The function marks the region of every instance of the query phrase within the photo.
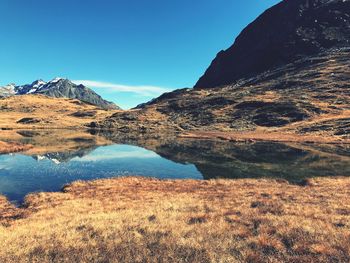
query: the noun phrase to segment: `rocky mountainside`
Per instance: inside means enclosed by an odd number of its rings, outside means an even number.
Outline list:
[[[32,84],[28,84],[21,86],[17,86],[13,84],[8,85],[4,87],[0,87],[0,97],[6,97],[16,95],[38,94],[45,95],[50,97],[59,98],[66,98],[77,99],[90,104],[95,105],[104,109],[120,109],[113,103],[105,100],[100,96],[92,90],[88,88],[83,85],[77,85],[67,79],[60,78],[56,78],[48,82],[41,80],[34,81]]]
[[[242,32],[231,47],[225,51],[220,51],[206,72],[200,79],[195,86],[195,88],[211,88],[223,85],[231,84],[244,77],[251,77],[268,70],[287,64],[304,57],[317,54],[331,48],[340,48],[349,46],[350,34],[350,0],[285,0],[265,12],[246,28]]]
[[[161,130],[184,131],[216,131],[231,132],[252,131],[262,133],[275,133],[284,134],[328,136],[332,138],[350,138],[350,5],[350,0],[285,0],[267,11],[245,29],[230,49],[220,53],[206,73],[198,82],[194,89],[184,89],[165,94],[131,111],[115,113],[101,122],[94,122],[90,126],[96,128],[115,128],[125,130],[133,129],[145,132],[157,132]]]

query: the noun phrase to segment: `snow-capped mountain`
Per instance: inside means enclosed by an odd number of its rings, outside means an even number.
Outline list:
[[[18,95],[36,94],[40,94],[45,95],[51,97],[60,98],[64,97],[65,98],[79,99],[80,100],[100,107],[106,109],[118,109],[118,107],[113,103],[105,100],[100,96],[92,90],[88,88],[83,85],[77,85],[67,79],[60,78],[56,78],[48,82],[41,80],[35,80],[32,84],[28,84],[20,86],[16,86],[15,84],[10,84],[6,86],[0,88],[0,97],[6,97]]]
[[[0,87],[0,97],[5,97],[12,96],[16,94],[16,88],[15,84],[9,84],[3,87]]]
[[[41,80],[37,80],[32,83],[33,84],[28,84],[21,86],[16,86],[15,89],[16,95],[22,95],[35,93],[39,91],[43,86],[47,84],[45,81]]]

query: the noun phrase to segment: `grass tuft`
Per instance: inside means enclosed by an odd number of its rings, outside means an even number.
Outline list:
[[[64,192],[54,193],[38,193],[27,196],[25,206],[18,208],[14,207],[4,198],[0,198],[0,262],[202,262],[350,262],[350,178],[335,178],[311,179],[308,188],[280,181],[263,179],[255,180],[216,180],[206,181],[184,180],[163,180],[129,177],[75,183],[65,186]]]

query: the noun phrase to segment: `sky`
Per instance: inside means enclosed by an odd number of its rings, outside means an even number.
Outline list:
[[[114,102],[123,108],[129,108],[158,96],[164,92],[180,88],[192,87],[204,72],[219,51],[230,47],[242,29],[268,8],[279,2],[279,0],[74,0],[0,0],[1,21],[0,26],[0,86],[12,83],[19,85],[30,83],[37,79],[50,80],[56,77],[63,77],[88,86],[106,99]]]

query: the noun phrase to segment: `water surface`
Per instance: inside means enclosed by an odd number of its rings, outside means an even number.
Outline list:
[[[34,144],[34,148],[29,151],[22,153],[0,155],[0,194],[7,196],[11,201],[21,202],[27,193],[42,191],[59,191],[63,185],[78,180],[87,180],[131,175],[148,176],[164,179],[184,179],[188,178],[197,179],[228,178],[232,179],[243,178],[259,178],[263,177],[282,178],[292,182],[298,182],[308,177],[321,176],[350,176],[350,148],[343,146],[269,143],[271,142],[243,143],[233,143],[225,141],[190,140],[171,138],[146,138],[140,137],[126,138],[120,135],[104,135],[68,133],[63,134],[41,133],[28,133],[21,131],[16,134],[17,141]]]

